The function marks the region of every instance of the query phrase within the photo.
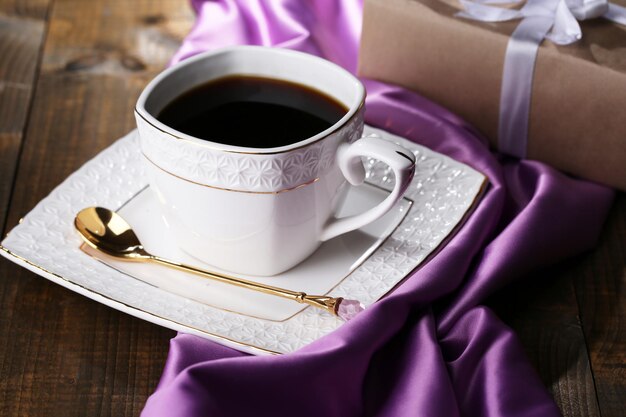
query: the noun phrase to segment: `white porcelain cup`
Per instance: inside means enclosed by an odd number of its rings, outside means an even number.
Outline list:
[[[140,137],[141,150],[147,166],[151,188],[156,192],[166,224],[182,249],[205,263],[236,273],[256,275],[275,275],[292,267],[307,258],[322,242],[370,223],[385,214],[403,195],[414,174],[415,156],[402,146],[374,137],[362,138],[365,89],[358,79],[337,65],[312,55],[283,49],[247,46],[240,46],[204,53],[188,59],[164,71],[148,84],[138,100],[135,113]],[[335,125],[310,138],[277,148],[244,148],[192,137],[161,123],[156,117],[165,106],[182,93],[207,81],[234,74],[250,75],[285,80],[310,87],[336,99],[349,110]],[[357,186],[364,181],[365,171],[360,157],[373,157],[389,165],[395,176],[395,185],[388,197],[375,207],[351,217],[337,219],[333,215],[350,183]]]

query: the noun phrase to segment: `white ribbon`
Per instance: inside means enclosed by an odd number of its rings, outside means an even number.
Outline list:
[[[460,17],[485,22],[499,22],[518,19],[523,19],[511,35],[506,49],[501,90],[498,135],[499,149],[503,152],[522,158],[526,156],[532,85],[536,57],[539,46],[546,38],[559,45],[570,44],[582,39],[582,32],[578,21],[601,17],[626,26],[626,8],[609,3],[605,0],[527,0],[524,6],[518,10],[491,6],[495,4],[517,4],[523,0],[460,0],[465,10],[456,14]]]

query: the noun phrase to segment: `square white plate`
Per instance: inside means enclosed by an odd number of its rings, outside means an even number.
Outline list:
[[[220,284],[188,274],[153,265],[126,263],[95,253],[84,247],[73,227],[74,215],[83,208],[96,205],[119,210],[135,229],[149,251],[167,258],[206,267],[179,250],[167,236],[144,173],[135,130],[102,152],[69,177],[31,211],[7,236],[0,247],[2,255],[40,275],[83,295],[130,314],[173,329],[198,335],[252,354],[283,353],[295,350],[341,326],[343,321],[323,311],[280,298]],[[399,137],[367,126],[366,134],[374,133],[411,149],[418,158],[415,177],[404,198],[390,213],[371,225],[327,242],[310,258],[293,269],[275,277],[246,277],[260,282],[313,294],[357,299],[367,306],[382,297],[419,265],[454,231],[479,198],[486,178],[472,168]],[[368,184],[352,189],[339,215],[361,211],[381,200],[393,184],[393,176],[388,167],[374,160],[365,160]],[[99,258],[89,256],[84,250]]]

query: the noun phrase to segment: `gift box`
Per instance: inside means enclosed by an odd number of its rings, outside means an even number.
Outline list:
[[[472,124],[486,136],[494,147],[506,153],[517,153],[502,145],[502,117],[512,112],[501,99],[505,61],[510,39],[521,21],[483,22],[458,15],[465,8],[455,0],[365,0],[358,73],[365,77],[395,83],[416,91],[451,110]],[[542,161],[571,174],[626,190],[626,26],[599,17],[579,22],[583,38],[568,45],[558,45],[548,39],[540,42],[527,88],[523,79],[514,78],[518,63],[514,60],[509,63],[509,88],[514,100],[520,89],[529,88],[529,109],[526,115],[527,134],[513,145],[523,150],[517,156]],[[515,125],[511,130],[516,134],[519,130]],[[618,0],[623,6],[626,0]]]

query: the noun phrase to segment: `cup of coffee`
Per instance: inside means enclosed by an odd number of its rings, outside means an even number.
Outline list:
[[[362,137],[365,89],[358,79],[337,65],[308,54],[275,48],[240,46],[200,54],[167,69],[151,81],[139,97],[135,111],[143,157],[146,163],[150,184],[158,199],[165,222],[182,250],[208,264],[232,272],[255,275],[275,275],[292,267],[308,257],[322,242],[370,223],[385,214],[402,197],[414,174],[415,157],[408,149],[376,137]],[[373,157],[389,165],[395,176],[395,186],[385,200],[361,214],[337,219],[334,214],[350,185],[360,185],[366,174],[360,157]]]

